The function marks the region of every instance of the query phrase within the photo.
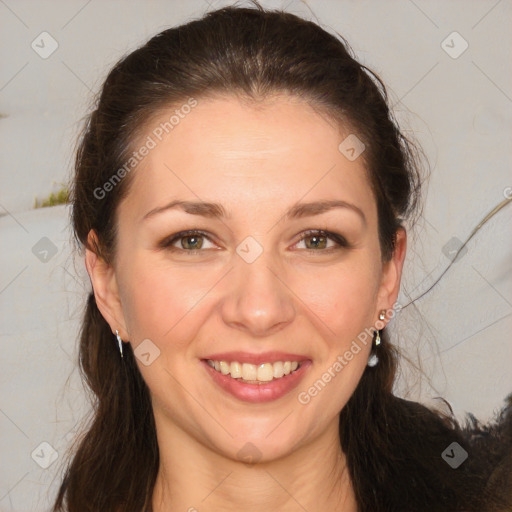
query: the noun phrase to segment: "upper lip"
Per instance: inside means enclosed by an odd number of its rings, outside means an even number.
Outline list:
[[[258,354],[239,351],[229,352],[212,354],[204,358],[207,360],[232,362],[235,361],[241,363],[247,363],[257,365],[265,363],[273,363],[279,361],[303,362],[310,359],[307,356],[282,352],[273,351],[260,353]]]

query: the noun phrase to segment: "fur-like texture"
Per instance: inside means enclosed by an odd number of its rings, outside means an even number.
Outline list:
[[[408,512],[512,512],[512,398],[511,394],[505,406],[493,421],[483,425],[469,413],[464,426],[449,417],[444,418],[421,404],[394,397],[388,409],[388,423],[394,426],[394,431],[389,433],[393,444],[392,448],[393,455],[385,460],[389,467],[385,473],[388,477],[377,489],[380,499],[379,511]],[[467,452],[467,459],[454,470],[441,455],[455,441]]]

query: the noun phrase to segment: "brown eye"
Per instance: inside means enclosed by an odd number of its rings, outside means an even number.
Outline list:
[[[203,243],[202,239],[202,235],[189,235],[181,238],[181,244],[184,249],[193,249],[191,250],[201,249]],[[184,240],[187,243],[183,243]]]
[[[311,247],[306,247],[309,249],[325,249],[327,246],[329,238],[323,235],[319,235],[315,234],[316,235],[309,235],[303,238],[304,242],[309,240],[311,244]],[[306,242],[306,246],[308,245]]]
[[[299,241],[298,243],[305,242],[306,250],[312,251],[329,252],[332,250],[336,250],[344,247],[348,247],[348,244],[342,236],[337,234],[321,230],[312,230],[305,233]],[[334,242],[334,245],[328,246],[328,241]]]
[[[212,243],[210,238],[206,233],[195,230],[190,230],[174,234],[164,239],[159,245],[161,248],[173,251],[178,251],[191,253],[200,252],[213,247],[204,247],[205,239],[208,243]],[[305,232],[297,244],[304,242],[306,246],[306,251],[317,252],[328,252],[350,247],[345,238],[338,234],[322,230],[310,230]]]
[[[207,240],[211,243],[210,238],[205,233],[194,230],[190,230],[177,233],[168,237],[158,244],[161,247],[173,251],[194,252],[204,250],[204,241]],[[211,247],[206,247],[207,249]]]

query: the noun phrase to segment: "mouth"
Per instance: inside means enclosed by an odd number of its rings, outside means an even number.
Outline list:
[[[240,382],[259,385],[280,379],[298,370],[301,366],[303,362],[291,361],[279,361],[262,363],[258,365],[249,363],[241,363],[237,361],[228,362],[228,361],[220,361],[208,359],[207,364],[223,375],[228,375],[232,378]]]
[[[213,359],[203,359],[201,362],[213,381],[223,390],[238,399],[247,402],[258,403],[276,400],[286,395],[298,385],[312,364],[311,360],[293,361],[278,361],[255,364],[236,361],[229,361]]]

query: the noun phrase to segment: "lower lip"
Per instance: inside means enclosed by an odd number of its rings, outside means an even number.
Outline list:
[[[281,398],[295,388],[303,378],[312,361],[304,361],[299,368],[293,372],[281,378],[262,384],[249,384],[234,379],[228,375],[224,375],[213,368],[204,360],[201,361],[216,383],[222,388],[238,399],[248,402],[257,403],[269,402]]]

